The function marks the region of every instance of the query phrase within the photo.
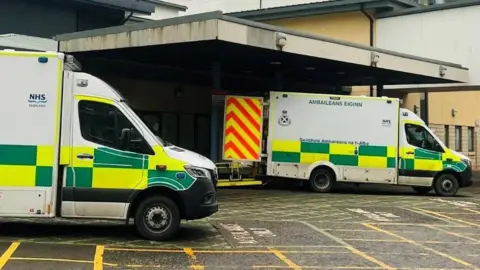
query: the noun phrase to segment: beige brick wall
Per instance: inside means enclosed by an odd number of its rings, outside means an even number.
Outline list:
[[[474,136],[476,140],[474,143],[474,151],[468,151],[468,126],[461,126],[461,130],[462,142],[461,152],[465,155],[471,158],[474,168],[480,169],[480,160],[477,156],[477,153],[480,146],[480,137],[478,133],[474,130]],[[429,126],[441,140],[445,143],[446,127],[445,125],[435,124],[430,124]],[[449,142],[448,147],[453,150],[456,150],[455,126],[451,125],[448,126],[449,134]]]

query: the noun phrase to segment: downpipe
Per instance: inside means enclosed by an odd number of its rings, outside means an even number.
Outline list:
[[[364,8],[364,4],[361,4],[361,12],[368,18],[369,22],[369,46],[372,47],[374,46],[374,20],[372,16],[366,12]],[[370,85],[370,96],[373,96],[373,85]]]

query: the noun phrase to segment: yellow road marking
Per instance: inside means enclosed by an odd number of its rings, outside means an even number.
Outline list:
[[[97,245],[96,248],[94,259],[94,270],[103,270],[103,256],[105,248],[101,245]]]
[[[475,210],[467,208],[464,208],[464,210],[468,211],[473,213],[480,214],[480,211]]]
[[[20,242],[14,241],[9,247],[2,255],[0,258],[0,269],[4,269],[3,268],[11,257],[20,244]]]
[[[307,222],[301,222],[315,231],[320,233],[329,238],[340,244],[345,248],[349,250],[354,254],[360,256],[365,259],[379,266],[384,269],[392,270],[395,269],[395,268],[380,261],[376,259],[357,249],[343,240],[319,228]]]
[[[278,250],[282,253],[287,254],[348,254],[351,252],[341,251],[342,252],[334,251],[290,251]]]
[[[219,250],[197,249],[187,248],[183,250],[154,249],[141,249],[119,248],[110,248],[106,247],[103,249],[110,251],[122,251],[145,252],[172,253],[185,253],[189,255],[186,250],[196,253],[215,254],[233,254],[237,253],[242,254],[271,254],[271,250]],[[340,254],[346,252],[330,251],[301,251],[283,250],[279,250],[280,252],[285,253],[302,253],[309,254],[307,253],[322,254]],[[270,248],[276,248],[278,251],[278,248],[332,248],[343,249],[343,246],[271,246]]]
[[[188,256],[191,263],[191,268],[195,270],[203,270],[204,268],[204,266],[199,264],[196,257],[194,252],[192,248],[184,248],[184,251],[187,256]]]
[[[140,252],[155,252],[174,253],[183,253],[186,251],[182,250],[178,250],[160,249],[152,249],[144,248],[146,249],[140,248],[114,248],[106,247],[103,249],[110,251],[121,251]]]
[[[329,267],[321,266],[301,266],[302,269],[360,269],[358,270],[367,269],[383,269],[380,267],[372,267],[352,266],[327,266]],[[270,269],[285,269],[285,266],[269,265],[254,265],[253,268]],[[447,269],[450,270],[452,269]]]
[[[435,212],[423,209],[417,208],[413,208],[424,213],[432,215],[439,217],[441,217],[445,220],[455,221],[456,222],[465,224],[476,227],[480,227],[480,225],[470,222],[458,219]]]
[[[480,240],[463,235],[458,233],[452,232],[449,231],[444,229],[438,228],[435,227],[430,225],[424,224],[424,226],[429,228],[444,232],[445,233],[455,236],[469,240],[478,244],[480,244]]]
[[[471,264],[462,260],[447,254],[428,247],[424,246],[419,243],[412,240],[398,235],[386,230],[385,230],[371,224],[362,223],[364,224],[361,224],[376,231],[382,232],[388,235],[396,237],[399,239],[404,240],[404,241],[417,246],[441,256],[468,267],[474,268],[475,267]]]
[[[372,242],[380,242],[393,243],[404,242],[406,241],[394,239],[342,239],[345,241],[355,241]]]
[[[294,269],[301,269],[301,267],[300,267],[294,263],[294,262],[289,259],[282,253],[278,250],[271,248],[269,248],[270,251],[281,260],[291,268]]]
[[[11,257],[10,260],[29,261],[45,261],[60,262],[77,263],[81,263],[92,264],[93,262],[94,261],[81,260],[69,259],[51,258],[46,258],[28,257]]]
[[[352,246],[347,246],[344,248],[346,248],[352,252],[352,254],[358,255],[359,256],[367,260],[380,266],[381,266],[382,269],[387,269],[391,270],[395,269],[395,268],[380,261],[357,249]]]

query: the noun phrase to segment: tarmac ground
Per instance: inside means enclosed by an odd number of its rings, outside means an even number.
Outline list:
[[[219,191],[220,211],[208,219],[186,222],[175,239],[167,242],[154,242],[143,240],[136,235],[133,228],[117,222],[84,220],[44,220],[0,219],[0,269],[169,269],[383,269],[480,269],[480,186],[463,189],[457,197],[443,198],[432,194],[421,196],[412,192],[410,188],[389,188],[369,186],[363,186],[357,189],[343,188],[328,194],[319,194],[297,189],[224,189]]]

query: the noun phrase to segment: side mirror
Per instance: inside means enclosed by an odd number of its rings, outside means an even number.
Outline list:
[[[131,140],[132,133],[132,129],[127,128],[123,128],[125,129],[122,129],[120,138],[121,148],[122,150],[126,150],[129,149]]]

